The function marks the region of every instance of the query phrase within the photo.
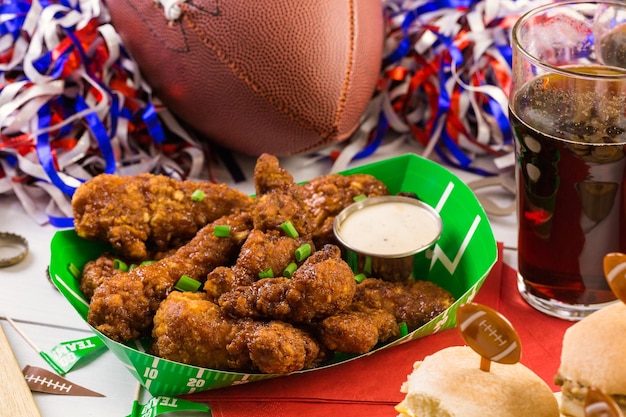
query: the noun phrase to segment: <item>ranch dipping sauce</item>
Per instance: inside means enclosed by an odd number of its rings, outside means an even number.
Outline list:
[[[337,218],[335,222],[335,232],[340,242],[353,251],[368,255],[386,257],[398,257],[412,255],[432,245],[440,236],[442,229],[441,219],[431,207],[413,198],[400,196],[385,196],[365,199],[358,202],[345,209]]]

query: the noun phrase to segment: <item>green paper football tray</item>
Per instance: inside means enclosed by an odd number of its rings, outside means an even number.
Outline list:
[[[423,337],[455,326],[456,311],[459,305],[472,301],[497,259],[497,247],[487,216],[471,190],[457,177],[439,164],[412,154],[407,154],[345,171],[344,175],[359,173],[371,174],[386,184],[392,194],[399,192],[412,192],[439,212],[443,222],[443,232],[434,250],[430,269],[427,279],[450,291],[457,300],[451,307],[426,324],[405,336],[390,343],[380,346],[364,355],[340,356],[327,366],[340,366],[344,362],[375,353],[379,350],[411,340]],[[210,369],[187,365],[160,358],[146,353],[150,341],[144,340],[126,344],[115,342],[94,329],[96,333],[142,385],[153,395],[174,396],[277,377],[270,374],[251,374]],[[69,270],[70,263],[81,270],[85,263],[96,258],[110,248],[108,244],[79,238],[73,230],[64,230],[56,233],[51,242],[50,276],[54,284],[82,318],[86,320],[89,305],[79,288],[79,283]],[[315,372],[318,368],[299,372]]]

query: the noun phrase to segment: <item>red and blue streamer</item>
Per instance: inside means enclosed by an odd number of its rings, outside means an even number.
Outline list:
[[[166,109],[153,99],[149,87],[141,78],[137,64],[126,51],[117,32],[112,29],[104,4],[97,0],[88,1],[50,0],[3,0],[0,5],[0,37],[6,49],[0,51],[0,192],[14,192],[16,186],[30,192],[41,182],[52,184],[65,195],[68,203],[47,212],[48,221],[55,225],[71,226],[71,209],[68,204],[77,186],[93,176],[102,173],[139,172],[150,166],[154,172],[174,173],[180,177],[197,175],[184,167],[204,165],[201,161],[177,163],[178,154],[182,155],[184,149],[190,146],[201,148],[185,131],[184,138],[172,134],[158,116]],[[15,192],[29,212],[33,211],[34,198],[28,198],[29,192]],[[88,135],[88,147],[81,139]]]
[[[354,158],[365,157],[372,154],[383,141],[380,135],[394,137],[409,134],[424,148],[424,157],[434,152],[441,161],[451,166],[485,176],[498,174],[497,169],[491,171],[476,167],[474,163],[479,156],[497,157],[511,152],[513,144],[508,117],[508,107],[501,98],[508,95],[512,84],[510,32],[518,17],[527,10],[550,0],[424,0],[420,1],[386,0],[385,4],[387,49],[384,56],[377,94],[390,101],[389,106],[379,106],[377,120],[400,119],[404,124],[398,132],[373,130],[363,152],[356,153]],[[476,105],[462,111],[462,102],[467,102],[471,96]],[[498,98],[492,96],[486,86],[497,87],[501,93]],[[489,130],[489,139],[476,137],[477,132]],[[482,52],[478,47],[478,41],[490,43]],[[404,84],[406,93],[392,95]],[[391,108],[395,114],[380,116]],[[481,25],[475,25],[476,18],[480,19]]]

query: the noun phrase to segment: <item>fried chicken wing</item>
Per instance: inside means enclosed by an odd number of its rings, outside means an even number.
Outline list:
[[[234,289],[240,286],[248,286],[253,282],[250,277],[244,274],[237,274],[237,270],[227,266],[219,266],[211,271],[207,276],[203,288],[209,299],[216,302],[221,295]]]
[[[104,334],[117,341],[129,341],[145,335],[151,329],[153,316],[162,300],[164,300],[182,275],[186,275],[202,282],[210,271],[218,266],[231,263],[236,256],[251,227],[251,221],[248,213],[239,213],[223,217],[201,229],[191,241],[177,250],[173,255],[148,265],[136,267],[129,272],[120,272],[115,274],[96,288],[91,301],[88,316],[88,322]],[[216,225],[231,225],[230,237],[215,237],[214,230]]]
[[[251,321],[235,339],[229,351],[248,351],[254,368],[264,373],[285,374],[300,370],[313,368],[319,365],[329,357],[328,352],[314,337],[307,332],[282,321],[273,320],[268,322]]]
[[[224,315],[218,305],[208,300],[204,293],[172,292],[163,302],[155,315],[153,333],[154,341],[152,349],[156,355],[171,360],[208,368],[250,372],[258,371],[275,374],[283,374],[313,367],[323,358],[324,350],[307,332],[285,323],[276,321],[264,322],[257,322],[250,319],[234,319]]]
[[[301,237],[293,238],[284,235],[276,231],[261,232],[260,230],[254,229],[243,244],[234,268],[241,270],[241,273],[249,277],[253,281],[257,281],[259,273],[268,269],[272,269],[276,277],[282,275],[284,268],[290,263],[295,261],[295,251],[304,244],[311,244],[310,241]]]
[[[273,191],[288,190],[292,188],[295,183],[292,175],[286,170],[280,166],[279,160],[276,156],[265,153],[259,156],[256,161],[254,171],[254,183],[257,196],[263,195]]]
[[[120,271],[115,265],[115,261],[120,261],[128,266],[133,264],[131,261],[112,253],[106,252],[99,257],[88,262],[84,265],[80,279],[80,289],[87,299],[91,299],[96,288],[104,282]],[[171,250],[166,252],[157,252],[154,257],[145,261],[153,262],[174,254],[176,250]]]
[[[243,328],[245,322],[250,320],[231,321],[225,318],[216,304],[209,301],[204,294],[187,292],[172,292],[161,304],[154,317],[153,338],[152,350],[155,355],[175,361],[208,368],[223,369],[249,369],[251,365],[249,357],[230,354],[226,348]]]
[[[242,247],[236,262],[231,268],[225,267],[216,268],[208,274],[204,289],[209,295],[211,299],[216,300],[222,294],[238,287],[250,285],[259,279],[259,273],[271,269],[275,276],[282,276],[284,269],[292,262],[296,261],[294,253],[301,245],[307,243],[312,244],[312,242],[301,237],[291,238],[277,231],[263,232],[255,228],[248,236]]]
[[[89,300],[91,299],[96,288],[102,284],[106,280],[115,275],[118,271],[114,265],[114,261],[117,257],[113,254],[109,253],[104,253],[101,256],[94,260],[87,262],[83,268],[80,280],[80,289],[84,296]]]
[[[335,217],[345,208],[354,202],[354,196],[365,195],[369,197],[388,195],[389,191],[385,184],[371,175],[363,174],[356,174],[345,176],[338,174],[331,174],[316,178],[302,185],[300,192],[308,208],[311,219],[313,234],[313,240],[317,247],[321,247],[325,244],[337,244],[333,232],[333,222]]]
[[[350,309],[323,319],[318,330],[321,342],[330,350],[345,353],[351,353],[362,354],[370,351],[380,342],[391,340],[399,335],[399,327],[393,315],[385,310],[367,309],[356,311]]]
[[[351,308],[356,310],[371,309],[381,309],[392,313],[398,323],[405,322],[409,331],[415,330],[432,319],[452,305],[454,298],[448,291],[431,282],[409,279],[403,282],[389,282],[374,278],[368,278],[358,284]]]
[[[206,182],[180,181],[162,175],[142,174],[130,177],[101,174],[81,185],[76,191],[72,199],[75,230],[80,237],[110,242],[112,246],[126,257],[136,260],[148,259],[153,251],[164,251],[181,245],[193,237],[200,228],[213,221],[236,210],[244,210],[250,207],[252,200],[250,196],[221,184]],[[193,199],[191,194],[200,189],[205,195],[203,199]]]
[[[269,318],[287,321],[291,323],[308,323],[315,319],[320,319],[334,314],[346,308],[351,302],[356,289],[356,284],[353,273],[347,263],[341,259],[340,249],[332,245],[327,245],[309,257],[294,273],[291,279],[283,278],[269,278],[258,280],[249,286],[239,287],[220,296],[218,303],[227,314],[236,317]]]
[[[308,238],[313,234],[313,229],[310,216],[306,205],[302,199],[298,197],[297,193],[272,192],[258,197],[253,209],[251,211],[255,229],[262,231],[281,231],[281,225],[286,222],[291,222],[298,234],[303,237]]]
[[[300,187],[295,183],[292,176],[280,166],[277,158],[268,154],[264,154],[259,157],[255,166],[254,180],[257,194],[257,198],[252,209],[252,215],[255,229],[263,231],[275,230],[280,231],[283,223],[289,221],[300,235],[308,239],[313,231],[313,226],[307,205],[299,191]]]

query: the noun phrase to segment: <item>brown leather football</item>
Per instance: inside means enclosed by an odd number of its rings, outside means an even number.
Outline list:
[[[107,0],[113,24],[156,96],[176,115],[210,141],[230,149],[250,155],[266,152],[280,156],[304,152],[347,138],[354,132],[375,88],[380,69],[383,44],[383,13],[381,0],[156,0]]]

